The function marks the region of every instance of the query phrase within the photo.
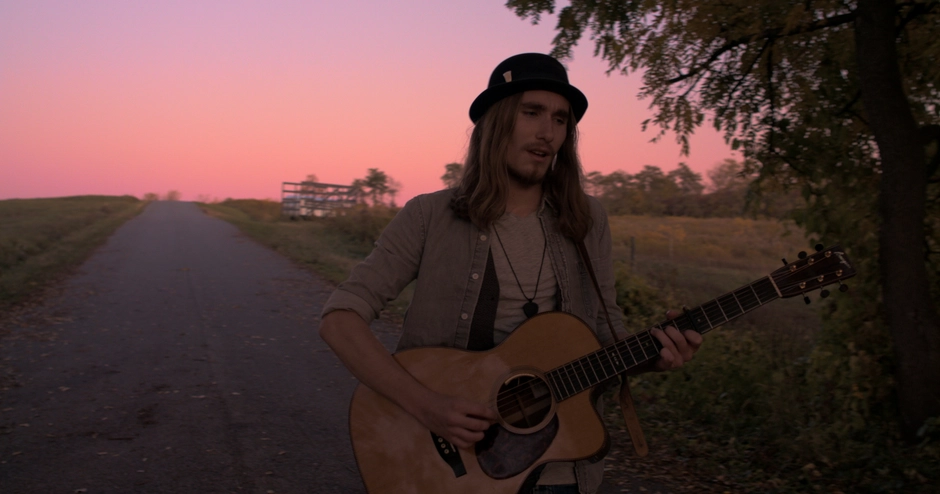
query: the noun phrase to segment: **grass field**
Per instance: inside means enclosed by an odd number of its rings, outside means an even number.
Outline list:
[[[139,212],[145,203],[131,196],[76,196],[45,199],[15,199],[0,201],[0,311],[22,302],[39,292],[46,284],[63,276],[86,259],[95,248],[102,244],[115,229]]]

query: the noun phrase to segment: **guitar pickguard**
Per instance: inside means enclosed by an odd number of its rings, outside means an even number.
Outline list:
[[[486,431],[484,439],[478,442],[475,447],[476,456],[481,470],[490,477],[496,479],[506,479],[522,473],[544,454],[551,444],[557,434],[559,421],[556,414],[545,427],[531,434],[519,434],[512,432],[497,424]]]

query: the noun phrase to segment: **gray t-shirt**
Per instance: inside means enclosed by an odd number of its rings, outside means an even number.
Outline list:
[[[545,238],[539,218],[535,213],[522,218],[507,212],[494,224],[494,234],[496,242],[491,243],[491,251],[499,281],[500,295],[494,331],[494,343],[498,344],[526,319],[523,307],[531,298],[537,304],[539,313],[555,310],[556,303],[557,281],[546,248]]]

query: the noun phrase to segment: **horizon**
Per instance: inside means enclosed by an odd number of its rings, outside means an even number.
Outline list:
[[[517,16],[500,1],[439,4],[430,0],[418,0],[402,5],[379,5],[357,0],[336,5],[311,5],[296,0],[259,5],[251,2],[170,2],[157,5],[114,2],[73,3],[50,1],[0,5],[0,186],[0,199],[84,195],[135,195],[180,191],[183,200],[236,198],[279,199],[282,182],[300,182],[313,173],[323,183],[348,184],[377,167],[402,185],[397,202],[444,187],[440,179],[447,163],[462,162],[471,126],[467,111],[498,62],[518,52],[550,52],[557,16],[544,17],[537,27]],[[639,73],[606,75],[606,63],[595,56],[589,39],[565,62],[571,83],[587,95],[590,106],[579,126],[581,155],[585,173],[623,171],[633,174],[650,164],[668,172],[683,162],[702,176],[727,158],[738,158],[708,121],[691,136],[691,153],[683,157],[672,133],[651,144],[659,129],[641,132],[642,122],[654,115],[636,96],[642,83]]]

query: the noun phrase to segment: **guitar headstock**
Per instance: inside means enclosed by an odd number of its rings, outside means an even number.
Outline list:
[[[810,303],[806,293],[836,283],[840,284],[840,291],[846,291],[849,286],[842,284],[842,280],[853,277],[856,273],[843,249],[837,245],[824,249],[821,243],[815,247],[817,252],[811,255],[801,252],[797,261],[788,264],[784,259],[785,266],[774,271],[770,276],[783,298],[803,295],[805,302]],[[821,296],[825,299],[829,294],[828,290],[822,290]]]

